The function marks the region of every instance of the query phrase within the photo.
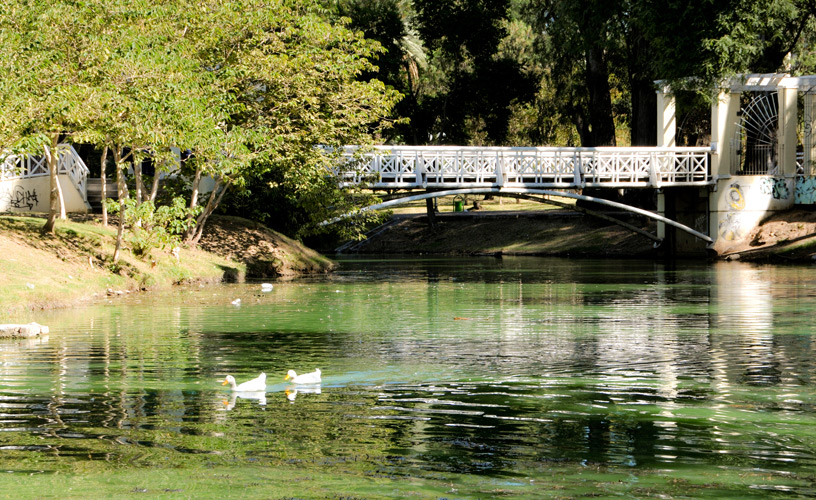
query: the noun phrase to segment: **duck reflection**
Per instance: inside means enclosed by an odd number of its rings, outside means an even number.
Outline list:
[[[260,406],[265,406],[267,402],[266,397],[266,391],[242,391],[240,392],[231,392],[229,400],[225,400],[224,402],[226,410],[232,410],[235,406],[239,398],[244,399],[256,400]]]
[[[291,386],[285,390],[287,400],[293,403],[297,397],[298,394],[321,394],[321,384],[311,384],[309,385],[305,385]]]

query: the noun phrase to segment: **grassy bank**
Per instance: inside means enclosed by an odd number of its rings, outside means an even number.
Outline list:
[[[93,301],[109,295],[168,287],[184,283],[212,283],[224,281],[240,281],[247,277],[270,278],[308,272],[321,272],[330,269],[333,263],[319,254],[271,230],[253,222],[235,218],[215,218],[202,241],[201,248],[181,248],[177,258],[167,249],[155,249],[146,257],[137,257],[127,250],[123,251],[117,265],[112,263],[116,233],[115,226],[105,226],[90,217],[58,222],[55,235],[40,235],[43,218],[24,216],[0,216],[0,323],[28,322],[27,313],[32,310],[66,307]]]

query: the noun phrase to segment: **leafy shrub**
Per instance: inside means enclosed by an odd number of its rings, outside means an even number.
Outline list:
[[[183,198],[177,196],[167,205],[157,206],[151,201],[147,201],[140,204],[133,198],[129,198],[124,201],[124,224],[129,233],[127,239],[134,255],[145,259],[149,257],[151,251],[156,248],[163,249],[181,244],[181,235],[193,224],[201,208],[191,209],[187,207]],[[118,213],[120,209],[119,202],[112,200],[108,200],[108,210],[112,213]]]

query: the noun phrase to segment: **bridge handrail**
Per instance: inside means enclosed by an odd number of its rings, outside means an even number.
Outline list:
[[[710,147],[503,147],[427,146],[374,146],[366,148],[346,146],[341,155],[347,160],[334,170],[344,184],[360,184],[366,180],[373,181],[372,186],[385,188],[478,186],[539,187],[559,187],[563,188],[595,186],[624,187],[658,187],[668,185],[706,185],[712,182],[709,170]]]
[[[45,156],[22,155],[7,155],[0,165],[0,180],[29,178],[49,175],[48,163]],[[71,144],[59,144],[57,148],[57,174],[68,175],[74,185],[82,195],[84,200],[87,196],[87,179],[89,175],[89,169]]]
[[[570,147],[554,146],[445,146],[421,145],[417,146],[405,145],[380,145],[364,146],[348,145],[343,147],[345,152],[353,152],[361,149],[366,150],[377,150],[381,151],[404,150],[410,151],[423,150],[457,151],[461,150],[470,151],[547,151],[562,152],[585,151],[589,152],[594,151],[619,152],[633,151],[637,152],[650,151],[661,151],[665,152],[680,151],[705,152],[712,152],[714,148],[706,146],[697,147],[643,146],[631,146],[627,147],[609,146],[588,147],[582,146]]]

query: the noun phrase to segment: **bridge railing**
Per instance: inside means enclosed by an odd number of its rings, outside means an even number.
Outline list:
[[[20,178],[28,178],[49,175],[48,160],[43,156],[19,155],[9,155],[4,158],[0,164],[0,180]],[[62,175],[68,175],[84,199],[87,195],[87,181],[89,170],[74,148],[69,144],[59,144],[57,148],[57,174]]]
[[[713,182],[709,167],[710,148],[601,147],[597,148],[572,148],[417,146],[378,146],[365,151],[353,146],[347,146],[343,153],[343,160],[334,172],[345,185],[366,183],[373,188],[482,187],[525,187],[548,188],[617,187],[649,187],[705,185]]]

